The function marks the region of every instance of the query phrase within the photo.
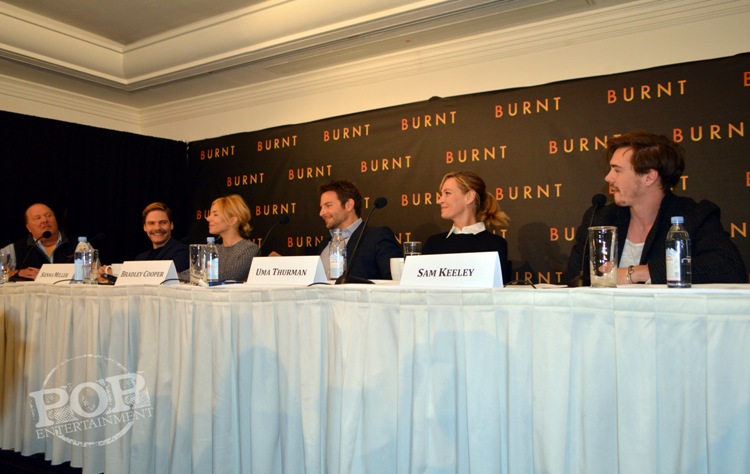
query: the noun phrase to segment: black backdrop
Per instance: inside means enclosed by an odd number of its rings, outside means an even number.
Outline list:
[[[440,219],[436,204],[439,180],[448,171],[469,167],[480,173],[513,221],[505,233],[516,278],[559,284],[571,247],[575,229],[595,193],[610,193],[603,179],[609,168],[602,155],[607,138],[638,128],[668,135],[687,148],[686,175],[675,193],[716,202],[723,210],[722,221],[745,258],[750,263],[750,244],[747,239],[748,204],[750,200],[750,150],[744,129],[750,109],[750,54],[730,58],[676,65],[622,74],[568,81],[540,86],[444,98],[256,132],[233,135],[191,143],[189,156],[192,205],[190,239],[202,241],[207,232],[203,217],[213,199],[221,194],[240,193],[252,207],[256,238],[262,238],[281,213],[290,213],[291,224],[276,229],[267,246],[287,255],[310,252],[324,236],[316,187],[325,180],[347,178],[357,182],[365,198],[388,197],[389,206],[373,215],[372,224],[391,226],[399,240],[421,240],[451,226]]]
[[[278,227],[264,248],[289,255],[309,253],[324,236],[325,229],[318,215],[317,185],[330,179],[349,178],[357,183],[370,204],[378,195],[388,197],[389,205],[372,216],[374,225],[390,225],[399,240],[420,240],[451,226],[440,219],[436,204],[439,180],[447,171],[469,168],[479,172],[513,221],[505,232],[517,277],[558,284],[571,247],[574,230],[595,192],[609,193],[603,179],[608,167],[602,156],[606,138],[638,128],[668,135],[685,146],[688,158],[685,176],[676,193],[716,202],[723,210],[722,221],[748,263],[750,256],[747,226],[750,197],[750,148],[744,127],[750,107],[750,53],[738,56],[523,88],[443,98],[300,124],[183,143],[0,112],[8,196],[2,205],[7,224],[0,234],[3,243],[23,235],[22,212],[33,201],[49,202],[63,225],[76,235],[108,234],[101,251],[111,262],[131,258],[149,245],[141,228],[140,211],[149,201],[164,200],[175,210],[175,236],[189,242],[204,242],[207,232],[204,216],[214,198],[231,193],[243,195],[253,211],[254,238],[261,239],[282,212],[291,215],[290,225]],[[85,178],[73,179],[82,166]]]
[[[96,243],[104,262],[123,261],[146,249],[150,243],[142,229],[141,211],[150,201],[161,200],[168,202],[175,212],[176,228],[185,232],[189,212],[185,197],[187,174],[186,143],[4,112],[0,112],[1,147],[4,197],[0,205],[4,217],[0,237],[1,246],[29,234],[24,227],[23,213],[30,204],[40,201],[51,206],[56,213],[60,227],[68,232],[74,242],[79,235],[86,235],[89,239],[104,234]]]

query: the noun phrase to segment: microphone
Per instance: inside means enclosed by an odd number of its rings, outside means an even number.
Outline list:
[[[261,242],[258,252],[257,256],[262,256],[261,251],[267,240],[269,236],[276,226],[281,225],[285,225],[289,223],[290,220],[287,214],[281,214],[277,222],[272,225]]]
[[[588,251],[589,237],[588,230],[586,233],[586,238],[584,242],[584,247],[582,253],[580,269],[578,275],[570,280],[567,285],[569,287],[579,287],[584,286],[584,270],[585,258]],[[593,209],[589,225],[588,227],[591,227],[597,210],[601,207],[606,204],[607,199],[605,195],[601,194],[597,194],[592,197],[591,203],[592,202]]]
[[[26,253],[20,265],[16,265],[16,270],[20,270],[24,268],[24,266],[30,255],[33,250],[37,247],[37,243],[42,239],[46,239],[52,236],[52,232],[47,230],[38,238],[34,240],[33,244],[29,248]],[[17,272],[12,281],[27,280],[29,279],[19,276]]]
[[[108,285],[114,285],[119,277],[117,277],[111,274],[104,272],[106,273],[101,274],[101,278],[102,277],[106,280]]]
[[[366,227],[370,218],[376,209],[384,208],[388,202],[385,197],[379,197],[375,199],[373,207],[362,225],[362,231],[359,235],[352,252],[352,257],[347,263],[345,271],[335,282],[335,284],[356,283],[374,284],[370,280],[354,276],[350,276],[349,273],[356,256],[362,238],[366,231]]]
[[[94,246],[94,245],[98,246],[106,241],[106,234],[104,233],[97,233],[93,238],[89,240],[90,245]]]

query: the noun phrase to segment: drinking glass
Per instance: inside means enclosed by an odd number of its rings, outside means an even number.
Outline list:
[[[0,284],[5,283],[9,281],[10,266],[10,262],[11,256],[9,253],[0,253]]]
[[[590,255],[590,274],[592,287],[617,287],[617,257],[618,251],[617,232],[617,228],[613,226],[598,226],[594,227],[589,227]]]
[[[418,241],[408,241],[403,243],[403,251],[405,257],[412,255],[422,255],[422,242]]]
[[[91,284],[95,285],[98,284],[99,251],[95,249],[91,249],[81,253],[80,259],[82,263],[81,270],[81,280],[75,283]],[[78,252],[77,257],[78,259]]]
[[[200,285],[199,281],[206,281],[206,244],[192,244],[189,246],[190,266],[190,283],[194,285]]]

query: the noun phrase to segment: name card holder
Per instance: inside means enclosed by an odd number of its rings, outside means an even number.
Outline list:
[[[75,269],[74,264],[43,264],[34,281],[37,283],[53,285],[57,283],[71,283],[74,277]]]
[[[274,257],[253,257],[246,285],[271,285],[306,286],[315,283],[326,283],[327,279],[320,256],[278,256]]]
[[[503,284],[498,252],[476,252],[474,253],[464,253],[408,256],[405,261],[400,286],[439,287],[502,288]]]
[[[156,260],[154,261],[127,261],[122,264],[121,270],[117,280],[114,286],[149,285],[177,285],[179,282],[173,260]]]

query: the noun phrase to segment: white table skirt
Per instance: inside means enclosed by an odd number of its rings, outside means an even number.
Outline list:
[[[255,289],[244,286],[210,289],[185,286],[125,288],[8,284],[0,286],[0,447],[27,454],[43,452],[54,464],[68,460],[88,473],[351,473],[473,472],[504,473],[749,473],[750,461],[750,285],[726,288],[710,286],[681,290],[642,286],[616,289],[512,288],[497,290],[425,290],[376,285],[299,288]],[[29,394],[50,386],[74,386],[106,377],[100,364],[89,364],[84,371],[54,371],[67,360],[85,355],[101,356],[143,376],[150,401],[150,416],[135,420],[122,437],[101,446],[77,446],[56,436],[38,437]]]

